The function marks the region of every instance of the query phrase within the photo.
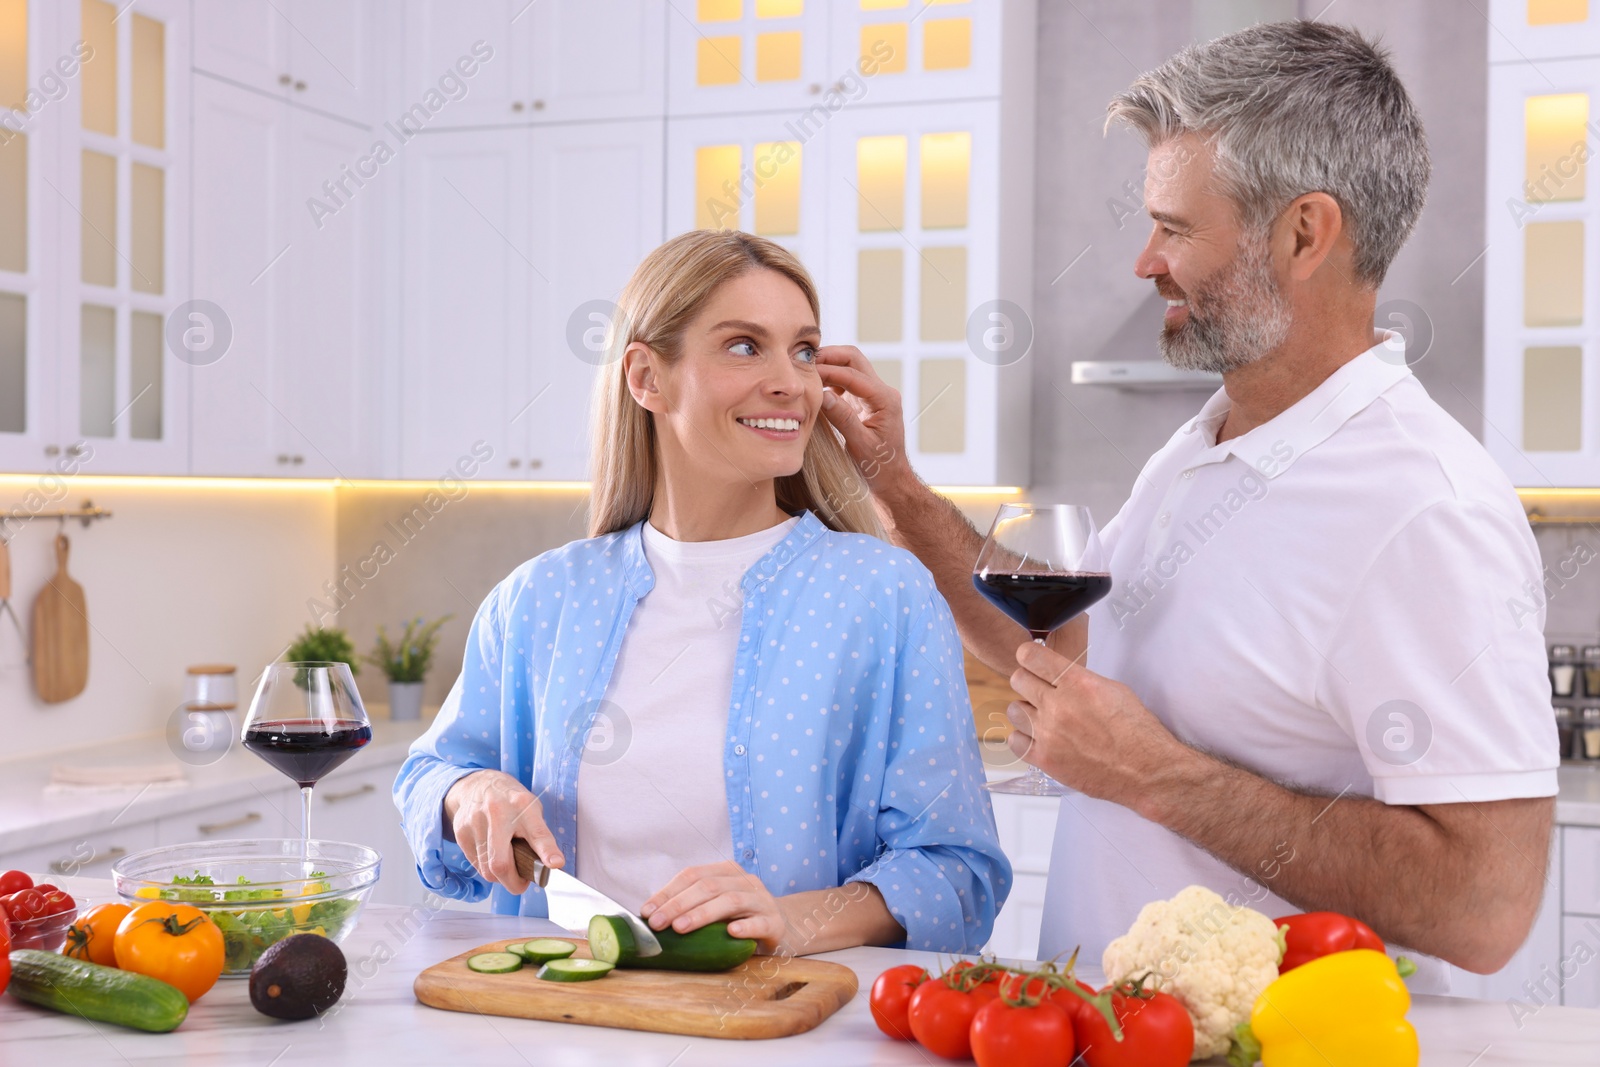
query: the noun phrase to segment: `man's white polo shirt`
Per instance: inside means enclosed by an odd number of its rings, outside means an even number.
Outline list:
[[[1182,740],[1276,781],[1329,795],[1369,795],[1391,805],[1438,804],[1555,795],[1558,754],[1543,641],[1543,576],[1537,547],[1515,491],[1478,442],[1428,396],[1405,363],[1402,338],[1379,332],[1377,343],[1276,418],[1228,442],[1215,442],[1231,403],[1221,390],[1147,462],[1127,503],[1102,532],[1115,587],[1090,613],[1089,668],[1126,684]],[[1082,945],[1086,959],[1097,963],[1107,941],[1126,932],[1142,905],[1198,883],[1276,918],[1300,910],[1269,892],[1280,865],[1326,862],[1292,826],[1248,877],[1124,807],[1073,794],[1062,800],[1041,934],[1042,959]],[[1443,988],[1443,967],[1427,960],[1412,988]],[[1395,893],[1405,893],[1415,874],[1401,868],[1390,873]]]

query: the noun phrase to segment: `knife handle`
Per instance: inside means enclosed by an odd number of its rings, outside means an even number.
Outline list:
[[[543,888],[548,882],[550,869],[542,862],[529,844],[521,838],[513,838],[512,848],[518,874],[528,882]]]

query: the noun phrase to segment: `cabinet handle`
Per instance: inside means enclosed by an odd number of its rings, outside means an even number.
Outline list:
[[[514,101],[511,105],[511,111],[519,113],[524,110],[524,104],[520,101]]]
[[[127,849],[119,846],[114,846],[107,849],[103,855],[97,853],[92,855],[88,861],[81,861],[74,859],[62,859],[51,862],[48,866],[52,874],[71,876],[82,870],[96,859],[114,860],[127,854]]]
[[[346,800],[375,792],[377,787],[370,782],[364,784],[357,788],[346,791],[323,794],[323,799],[330,803]]]
[[[542,460],[535,458],[528,459],[528,466],[530,470],[540,469],[542,466]]]
[[[294,85],[295,91],[304,91],[307,87],[305,81],[295,81]]]
[[[289,86],[293,80],[291,74],[285,73],[280,75],[278,80],[280,85]]]
[[[304,461],[303,455],[296,454],[292,458],[292,465],[301,465]]]
[[[812,83],[809,87],[809,93],[813,95],[817,95],[821,93],[823,87],[818,83]]]
[[[521,465],[521,460],[517,458],[511,458],[509,461],[509,466],[513,469],[519,469]]]
[[[281,465],[286,465],[289,461],[290,457],[286,454],[279,454],[276,458],[276,462]]]
[[[75,443],[67,447],[65,451],[68,456],[76,457],[82,455],[85,450],[83,445]]]
[[[46,445],[43,451],[45,455],[52,457],[59,455],[61,450],[57,445]]]
[[[197,828],[201,834],[211,834],[241,827],[260,821],[261,815],[256,812],[249,812],[236,819],[219,823],[199,824]]]
[[[532,108],[536,111],[542,111],[545,107],[545,101],[537,99],[532,102]]]

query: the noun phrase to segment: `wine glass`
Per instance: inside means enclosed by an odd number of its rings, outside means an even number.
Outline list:
[[[243,725],[242,745],[298,784],[302,799],[301,840],[310,841],[310,812],[313,787],[323,776],[346,761],[372,738],[368,717],[348,665],[341,662],[277,662],[265,668]]]
[[[1111,589],[1111,578],[1093,519],[1086,508],[1073,505],[1003,504],[999,509],[974,566],[973,584],[984,597],[1030,632],[1036,643],[1044,644],[1048,635],[1104,597]],[[1032,765],[1024,775],[985,786],[995,792],[1041,796],[1064,796],[1066,788]]]

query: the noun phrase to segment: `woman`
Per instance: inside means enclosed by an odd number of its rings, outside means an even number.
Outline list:
[[[985,943],[1011,880],[985,792],[954,622],[929,573],[914,557],[875,538],[876,520],[834,429],[819,423],[818,298],[805,268],[781,246],[739,232],[691,231],[651,252],[625,288],[596,395],[590,537],[541,554],[512,573],[488,596],[471,626],[463,672],[439,716],[403,765],[394,790],[425,886],[452,897],[491,900],[495,912],[544,916],[544,894],[517,875],[509,843],[523,837],[550,867],[565,867],[660,928],[687,931],[720,919],[768,952],[810,953],[870,943],[970,953]]]

